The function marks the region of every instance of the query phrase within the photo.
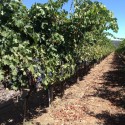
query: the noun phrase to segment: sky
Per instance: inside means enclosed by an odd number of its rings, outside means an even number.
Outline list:
[[[113,33],[110,29],[109,32],[111,33],[117,38],[125,38],[125,6],[124,8],[125,4],[125,0],[119,0],[121,1],[116,0],[95,0],[97,1],[98,1],[104,4],[107,8],[108,9],[114,13],[114,17],[118,18],[117,19],[118,24],[119,28],[118,33]],[[31,4],[38,3],[45,3],[49,0],[22,0],[23,4],[27,6],[27,8],[29,8],[33,5]],[[64,5],[64,8],[69,11],[70,9],[71,4],[72,0],[68,0],[70,1],[68,3]],[[94,1],[96,1],[94,0],[92,0]]]

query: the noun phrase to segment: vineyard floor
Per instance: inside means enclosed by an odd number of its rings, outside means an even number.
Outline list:
[[[42,108],[40,113],[40,109],[35,106],[35,111],[31,118],[32,119],[30,122],[26,122],[26,125],[33,125],[31,124],[38,125],[125,125],[125,68],[123,64],[119,58],[116,54],[112,53],[102,61],[93,68],[91,69],[87,75],[83,77],[83,80],[79,81],[79,83],[74,84],[66,89],[64,94],[62,98],[56,97],[51,106],[46,108]],[[10,116],[9,116],[11,113],[11,119],[15,119],[15,115],[17,118],[17,122],[11,122],[11,124],[7,121],[5,125],[17,125],[18,121],[22,121],[22,114],[18,115],[17,110],[18,109],[22,112],[22,108],[18,106],[18,108],[12,110],[12,108],[6,109],[7,110],[6,114],[5,112],[0,114],[0,120],[3,116],[3,121],[8,120],[9,120]],[[36,100],[32,99],[32,104],[34,104]],[[31,110],[34,108],[32,107],[29,109]],[[39,101],[41,101],[40,98]]]
[[[119,60],[118,56],[113,53],[112,53],[99,64],[92,68],[88,74],[84,77],[82,81],[79,82],[79,84],[75,84],[66,90],[64,95],[62,99],[58,98],[52,103],[52,106],[47,109],[47,113],[45,113],[38,117],[34,119],[35,122],[39,122],[43,125],[125,125],[125,69],[122,64],[121,60]]]

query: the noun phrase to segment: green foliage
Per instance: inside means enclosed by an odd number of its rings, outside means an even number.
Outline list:
[[[116,51],[116,52],[120,54],[125,55],[125,39],[121,41]]]
[[[106,30],[111,29],[116,32],[118,30],[117,21],[113,16],[111,12],[102,4],[98,2],[93,2],[89,0],[79,1],[74,1],[74,13],[69,13],[62,8],[64,3],[68,2],[68,0],[56,0],[58,1],[49,0],[49,2],[44,4],[37,3],[32,6],[29,10],[24,6],[20,0],[2,0],[0,4],[0,58],[0,78],[1,82],[6,82],[12,85],[13,89],[17,89],[23,86],[28,86],[28,80],[29,78],[27,72],[31,72],[31,73],[35,80],[35,82],[39,82],[47,87],[49,84],[53,84],[60,81],[64,80],[74,74],[78,62],[98,60],[105,56],[114,50],[114,48],[110,41],[107,39]],[[41,80],[37,79],[41,78]]]

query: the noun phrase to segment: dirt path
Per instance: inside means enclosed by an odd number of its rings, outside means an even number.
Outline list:
[[[47,113],[42,113],[44,114],[34,119],[34,121],[39,122],[43,125],[125,125],[125,70],[121,62],[118,58],[114,53],[112,53],[99,64],[92,68],[88,75],[86,75],[82,81],[81,80],[79,84],[75,84],[66,90],[64,95],[62,99],[58,98],[52,103],[52,106],[47,109]]]

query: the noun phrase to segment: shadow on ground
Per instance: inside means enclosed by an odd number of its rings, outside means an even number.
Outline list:
[[[103,119],[104,124],[102,125],[124,125],[125,123],[125,115],[124,114],[120,114],[120,113],[114,115],[110,114],[107,112],[102,112],[101,114],[97,114],[96,117],[97,118],[101,120]]]
[[[21,96],[18,102],[15,102],[15,100],[11,99],[7,101],[8,105],[4,104],[5,106],[0,109],[0,125],[21,125],[23,124],[24,112],[24,98],[26,94],[25,95],[25,91],[23,96],[22,94],[22,98]],[[41,115],[41,114],[46,112],[45,108],[46,106],[46,93],[45,95],[44,91],[40,91],[36,93],[32,93],[34,94],[29,98],[28,105],[28,109],[26,115],[27,120],[33,117]]]
[[[5,107],[0,108],[0,125],[21,125],[23,124],[24,112],[24,97],[25,97],[27,92],[23,92],[23,95],[20,97],[19,102],[16,102],[11,99],[6,102]],[[26,115],[26,119],[29,120],[31,119],[39,116],[48,111],[46,109],[48,106],[48,91],[42,89],[36,93],[32,93],[28,101],[28,109]],[[86,68],[84,67],[78,70],[78,72],[74,74],[71,78],[66,79],[66,80],[59,84],[54,85],[54,99],[55,97],[55,96],[62,97],[64,93],[62,91],[62,86],[64,83],[64,90],[70,87],[77,82],[77,77],[79,77],[79,80],[82,80],[83,76],[85,76],[91,68],[92,67],[94,66],[94,62],[91,64],[86,66]]]
[[[123,108],[121,109],[125,110],[125,64],[123,64],[122,60],[119,58],[117,54],[115,54],[114,58],[113,58],[111,70],[108,72],[107,72],[103,75],[105,82],[101,88],[97,89],[97,93],[95,95],[102,98],[107,100],[111,102],[112,104],[113,105],[119,108]],[[125,123],[125,114],[121,113],[123,112],[119,112],[116,114],[112,114],[114,115],[107,113],[109,112],[103,112],[100,114],[96,114],[95,117],[99,119],[104,120],[104,125],[124,125]]]

